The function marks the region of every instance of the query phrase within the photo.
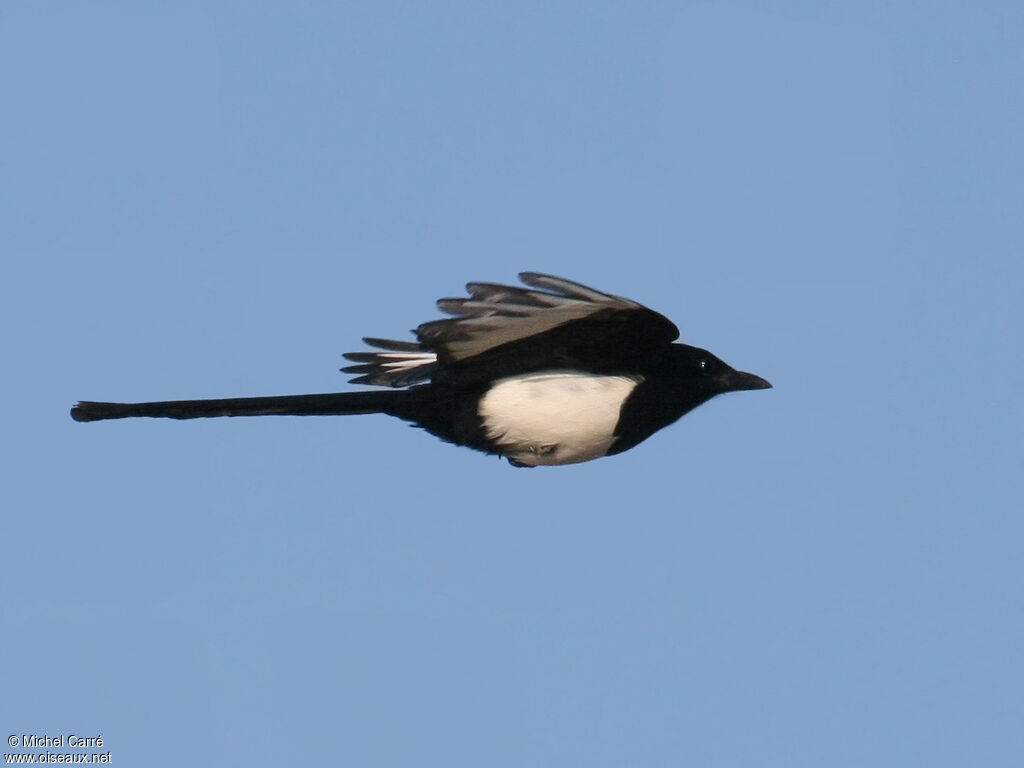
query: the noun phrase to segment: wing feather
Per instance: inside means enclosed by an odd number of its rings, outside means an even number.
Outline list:
[[[437,354],[426,349],[420,343],[367,337],[362,340],[369,345],[385,351],[351,352],[343,355],[346,359],[359,364],[341,368],[342,372],[361,374],[354,378],[350,379],[350,383],[395,387],[404,387],[429,380],[437,368]]]

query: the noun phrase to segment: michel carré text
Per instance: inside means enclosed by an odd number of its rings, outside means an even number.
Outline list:
[[[19,745],[10,744],[13,746],[20,746],[24,748],[103,748],[103,736],[85,737],[73,734],[66,736],[62,734],[55,736],[32,734],[22,734]]]

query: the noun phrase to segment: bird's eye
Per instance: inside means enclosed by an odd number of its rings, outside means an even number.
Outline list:
[[[709,368],[708,360],[703,359],[698,362],[698,368],[703,372],[707,371]]]

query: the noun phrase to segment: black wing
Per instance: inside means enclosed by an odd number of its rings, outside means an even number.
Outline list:
[[[415,330],[419,343],[368,338],[364,341],[386,351],[345,354],[346,358],[361,364],[342,370],[362,374],[352,382],[401,387],[431,379],[441,366],[452,371],[472,367],[491,368],[509,355],[515,355],[523,370],[560,364],[587,365],[608,357],[603,351],[614,350],[616,357],[671,343],[680,335],[675,325],[663,316],[634,301],[596,290],[572,281],[540,273],[524,272],[518,276],[529,289],[490,283],[467,283],[468,298],[449,298],[438,300],[438,308],[454,317],[424,323]]]

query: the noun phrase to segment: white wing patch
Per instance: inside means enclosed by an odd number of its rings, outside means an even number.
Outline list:
[[[394,373],[401,373],[436,361],[436,354],[431,352],[417,353],[394,353],[377,353],[376,358],[380,367]]]
[[[529,466],[569,464],[591,460],[605,455],[613,442],[622,404],[643,377],[605,376],[566,371],[538,373],[497,380],[480,401],[479,412],[487,437],[496,442],[501,453],[517,463]]]

